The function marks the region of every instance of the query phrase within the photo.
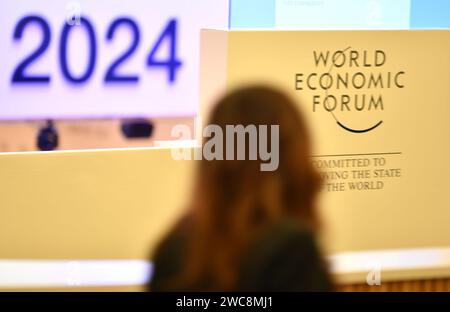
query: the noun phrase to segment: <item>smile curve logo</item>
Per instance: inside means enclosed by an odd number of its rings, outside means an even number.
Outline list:
[[[354,133],[365,133],[373,130],[380,126],[383,122],[381,119],[378,123],[373,126],[369,128],[360,130],[361,129],[353,129],[346,126],[339,121],[337,121],[337,124],[342,128],[347,131]]]

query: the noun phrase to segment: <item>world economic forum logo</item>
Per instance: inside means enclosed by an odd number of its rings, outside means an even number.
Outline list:
[[[313,51],[312,58],[316,71],[307,73],[301,72],[295,74],[295,90],[300,92],[308,91],[313,93],[310,106],[313,113],[320,112],[326,112],[330,114],[338,126],[346,131],[353,133],[365,133],[375,130],[383,124],[383,113],[391,103],[386,102],[386,95],[397,89],[404,89],[405,72],[401,70],[387,70],[386,65],[389,60],[386,51],[380,49],[372,50],[364,50],[348,48],[340,50]]]

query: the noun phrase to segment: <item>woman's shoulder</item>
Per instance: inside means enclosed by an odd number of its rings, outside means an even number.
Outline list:
[[[306,225],[296,220],[289,218],[285,218],[278,221],[265,229],[257,239],[255,239],[248,249],[249,253],[261,257],[273,255],[276,252],[287,252],[291,251],[290,248],[302,248],[315,243],[315,235]]]
[[[309,228],[297,220],[291,219],[284,219],[275,223],[269,228],[256,240],[248,248],[241,268],[242,272],[241,288],[245,290],[271,290],[276,291],[280,290],[287,291],[292,290],[296,291],[309,290],[330,290],[330,285],[327,270],[316,242],[315,235]]]
[[[190,225],[190,221],[188,217],[184,217],[176,224],[168,234],[164,237],[151,255],[150,258],[153,265],[153,275],[148,285],[149,289],[156,290],[168,289],[166,282],[179,274],[182,267],[182,260],[184,257],[186,247],[187,235],[189,233]]]

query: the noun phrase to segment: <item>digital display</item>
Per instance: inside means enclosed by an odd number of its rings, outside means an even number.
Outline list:
[[[72,1],[50,0],[1,1],[0,9],[0,120],[22,120],[60,118],[106,118],[192,116],[197,113],[198,99],[199,38],[201,28],[225,28],[228,24],[228,1],[192,0],[171,0],[167,1],[149,0],[97,0]]]
[[[231,0],[230,27],[235,29],[244,28],[250,28],[312,30],[357,30],[410,29],[425,29],[450,28],[450,1],[445,0],[333,0]]]

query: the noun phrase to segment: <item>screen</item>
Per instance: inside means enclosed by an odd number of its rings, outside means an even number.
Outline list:
[[[340,30],[403,29],[421,29],[450,28],[450,1],[446,0],[360,0],[231,0],[230,28],[264,28],[310,30]]]
[[[228,21],[228,0],[190,0],[126,0],[90,0],[72,1],[50,0],[16,0],[12,1],[0,1],[0,120],[15,120],[82,118],[108,118],[192,116],[196,114],[198,103],[199,34],[201,28],[226,28]]]

